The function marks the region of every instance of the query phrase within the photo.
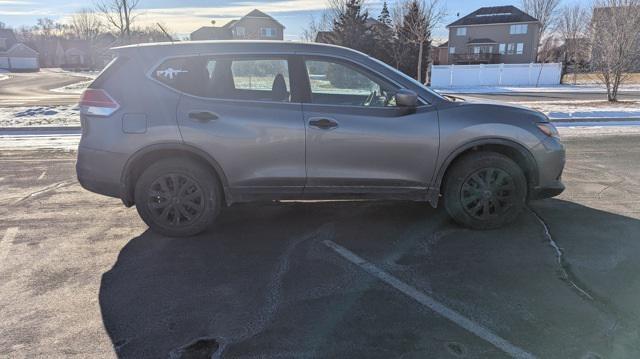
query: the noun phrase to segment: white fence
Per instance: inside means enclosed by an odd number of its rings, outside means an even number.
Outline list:
[[[518,86],[559,85],[561,80],[562,65],[559,63],[533,63],[527,64],[453,65],[444,65],[432,66],[431,71],[431,87],[437,88],[458,87],[491,86]]]

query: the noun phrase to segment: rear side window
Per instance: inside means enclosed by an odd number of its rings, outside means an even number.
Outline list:
[[[200,56],[187,57],[170,59],[164,62],[154,70],[152,77],[164,84],[181,92],[201,97],[227,99],[288,102],[290,98],[290,85],[288,63],[286,59],[271,58],[247,57],[236,58],[227,56],[222,57]]]
[[[124,56],[120,56],[113,59],[103,70],[94,81],[90,84],[89,88],[97,89],[103,87],[105,81],[121,68],[130,58]]]

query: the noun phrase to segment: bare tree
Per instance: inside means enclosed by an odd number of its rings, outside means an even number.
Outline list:
[[[430,46],[432,38],[433,29],[443,20],[446,14],[444,9],[440,4],[439,0],[401,0],[398,4],[395,11],[397,17],[402,19],[402,31],[405,32],[406,40],[417,45],[419,49],[417,65],[417,73],[416,77],[417,81],[422,82],[423,66],[423,55],[425,46]]]
[[[588,46],[587,37],[587,33],[589,21],[589,14],[585,8],[578,3],[564,8],[561,13],[558,23],[558,32],[564,44],[564,59],[563,64],[566,70],[569,62],[573,63],[573,74],[574,84],[577,83],[577,66],[584,58],[583,54],[587,51]]]
[[[562,0],[522,0],[523,10],[538,20],[539,20],[541,25],[539,30],[538,37],[537,49],[540,49],[540,47],[547,35],[549,30],[553,28],[557,20],[557,10]]]
[[[617,102],[619,88],[629,77],[629,73],[640,65],[640,0],[595,0],[590,30],[592,46],[592,66],[598,73],[599,80],[607,87],[607,97],[610,102]]]
[[[403,40],[401,35],[404,18],[405,11],[402,4],[396,3],[396,6],[393,7],[391,14],[392,18],[392,26],[394,37],[390,49],[390,56],[396,69],[400,69],[400,67],[403,61],[409,53],[410,51],[409,47],[407,47]]]
[[[96,0],[96,9],[102,13],[108,24],[114,28],[119,34],[121,38],[127,37],[127,38],[131,36],[132,25],[136,17],[134,13],[141,0]]]
[[[326,11],[321,14],[319,18],[317,19],[311,15],[309,26],[303,30],[301,37],[302,41],[311,42],[315,41],[318,33],[322,31],[329,31],[331,26],[332,20],[330,16],[329,12]]]
[[[103,24],[101,20],[94,10],[88,8],[80,9],[77,13],[71,15],[71,27],[76,37],[80,39],[93,41],[102,32]]]

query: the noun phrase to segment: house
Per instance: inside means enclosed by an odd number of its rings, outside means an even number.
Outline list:
[[[448,64],[448,56],[449,48],[448,41],[437,46],[433,46],[432,51],[433,57],[433,64],[436,65],[444,65]]]
[[[12,29],[0,29],[0,69],[24,71],[35,71],[39,70],[38,53],[27,45],[17,41],[15,34]]]
[[[90,47],[88,40],[56,38],[44,39],[37,42],[36,45],[40,54],[40,60],[43,67],[83,68],[91,67],[92,63]]]
[[[202,27],[190,34],[191,41],[204,40],[217,40],[240,39],[263,40],[283,40],[285,27],[279,22],[272,17],[259,10],[255,9],[239,19],[231,21],[220,27],[212,26]]]
[[[540,24],[538,20],[514,6],[499,6],[495,7],[483,7],[467,15],[448,25],[449,35],[447,60],[446,64],[493,64],[500,63],[511,64],[536,62]]]

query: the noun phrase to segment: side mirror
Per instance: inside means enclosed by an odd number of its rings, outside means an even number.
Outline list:
[[[413,108],[417,107],[418,101],[418,96],[414,91],[406,89],[401,89],[395,94],[396,100],[396,105],[400,107]]]

